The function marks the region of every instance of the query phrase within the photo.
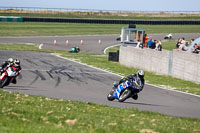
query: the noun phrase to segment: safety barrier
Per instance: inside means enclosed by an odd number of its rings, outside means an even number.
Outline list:
[[[200,72],[198,71],[200,67],[200,55],[188,52],[175,50],[171,51],[165,50],[161,51],[157,51],[150,49],[139,49],[128,45],[120,46],[119,63],[127,66],[136,68],[141,69],[159,74],[169,75],[173,77],[179,78],[181,79],[200,83]]]
[[[198,20],[165,20],[161,21],[153,20],[113,20],[97,19],[69,19],[53,18],[27,18],[25,17],[23,18],[24,22],[57,22],[74,23],[87,23],[104,24],[137,24],[154,25],[200,25],[200,21]]]
[[[0,22],[3,22],[1,21],[6,22],[23,22],[23,18],[21,17],[7,16],[0,16]]]

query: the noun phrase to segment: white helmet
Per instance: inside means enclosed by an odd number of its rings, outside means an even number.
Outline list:
[[[14,61],[14,65],[17,67],[21,66],[20,65],[20,60],[16,59]]]
[[[143,70],[139,70],[137,73],[137,74],[140,78],[144,78],[144,71]]]

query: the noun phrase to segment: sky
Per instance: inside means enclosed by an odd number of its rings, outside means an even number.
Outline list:
[[[0,7],[34,7],[55,8],[66,8],[83,9],[87,9],[106,10],[116,10],[137,11],[200,11],[200,0],[0,0]]]

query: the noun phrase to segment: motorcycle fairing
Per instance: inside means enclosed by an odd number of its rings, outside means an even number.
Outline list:
[[[9,67],[7,71],[9,77],[13,77],[16,76],[16,71],[13,71],[11,67]]]
[[[126,88],[130,86],[131,86],[131,82],[130,81],[126,81],[118,85],[117,89],[114,91],[113,96],[113,97],[118,99],[120,95],[121,91],[122,91]]]
[[[1,80],[6,76],[6,72],[5,72],[0,76],[0,80]]]

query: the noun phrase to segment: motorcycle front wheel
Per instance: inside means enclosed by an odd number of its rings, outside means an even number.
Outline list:
[[[7,85],[8,85],[9,80],[8,82],[9,78],[7,77],[6,77],[3,79],[2,80],[0,83],[0,88],[2,88]]]
[[[131,96],[131,91],[127,89],[125,89],[120,96],[118,100],[120,101],[118,102],[123,102],[128,98]]]
[[[116,98],[113,97],[114,90],[113,90],[107,95],[107,99],[110,101],[112,101]]]

